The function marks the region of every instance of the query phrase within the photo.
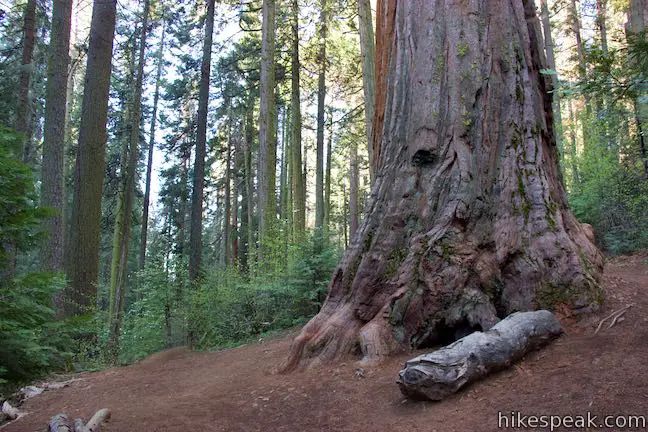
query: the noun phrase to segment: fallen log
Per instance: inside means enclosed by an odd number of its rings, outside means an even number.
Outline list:
[[[491,373],[508,367],[529,352],[538,348],[560,335],[562,331],[559,321],[554,314],[546,310],[530,312],[518,312],[512,314],[485,332],[475,332],[449,345],[431,353],[421,355],[406,362],[399,374],[397,382],[401,391],[405,396],[418,399],[441,400],[457,391],[465,385],[478,380]]]
[[[49,423],[49,427],[48,432],[74,432],[74,428],[70,420],[66,414],[58,414],[51,418]]]
[[[108,420],[111,414],[109,410],[104,408],[96,412],[86,425],[81,419],[76,419],[73,423],[71,420],[66,414],[57,414],[51,419],[48,425],[48,432],[97,432],[103,422]]]
[[[8,401],[4,401],[1,408],[0,412],[4,413],[10,420],[15,420],[19,418],[23,413],[22,413],[16,408],[11,405]]]

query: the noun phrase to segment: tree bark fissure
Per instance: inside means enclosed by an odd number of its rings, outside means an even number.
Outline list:
[[[602,295],[597,283],[604,259],[594,245],[591,227],[579,223],[570,212],[558,168],[551,104],[550,81],[539,73],[545,66],[540,29],[533,1],[513,2],[503,0],[456,2],[449,0],[386,0],[379,2],[377,66],[379,84],[375,117],[374,148],[378,155],[377,174],[366,216],[333,276],[326,301],[318,315],[309,322],[295,340],[284,370],[361,351],[365,361],[374,361],[403,348],[425,347],[440,341],[449,330],[465,327],[486,330],[509,313],[564,303],[577,310],[596,306]]]
[[[370,0],[358,0],[358,24],[362,65],[363,86],[365,107],[365,114],[368,155],[370,162],[373,158],[373,147],[372,142],[374,114],[375,92],[375,45]],[[375,175],[373,164],[370,164],[370,175],[372,182]]]
[[[205,21],[205,36],[203,47],[197,118],[196,140],[191,205],[190,243],[189,266],[189,276],[192,281],[197,281],[200,275],[202,251],[203,203],[204,197],[206,145],[207,120],[209,97],[209,90],[211,66],[211,58],[214,24],[215,0],[207,0],[207,15]]]
[[[48,62],[42,170],[41,205],[55,210],[56,214],[45,220],[43,224],[44,231],[49,235],[43,245],[40,253],[41,269],[45,271],[64,271],[64,238],[65,180],[64,176],[65,160],[65,143],[68,69],[70,60],[69,49],[71,28],[72,0],[54,0],[53,5],[51,46]],[[56,306],[60,309],[63,305],[57,295]]]
[[[66,290],[65,311],[67,315],[77,315],[87,313],[88,309],[95,306],[99,266],[101,200],[107,136],[107,126],[108,103],[113,42],[116,16],[116,0],[106,1],[95,0],[93,6],[84,91],[82,104],[74,182],[75,186],[70,225],[71,228],[69,254],[66,264],[66,269],[69,285]]]
[[[258,178],[259,252],[259,260],[263,260],[265,246],[272,236],[276,223],[276,159],[277,143],[276,120],[275,75],[275,21],[276,7],[275,0],[263,0],[262,43],[260,85],[259,142]]]
[[[296,240],[300,240],[304,233],[306,224],[305,201],[305,189],[302,172],[302,138],[301,133],[302,121],[300,95],[300,71],[299,48],[299,6],[297,0],[292,0],[291,22],[292,37],[291,44],[292,48],[291,93],[291,102],[290,106],[291,116],[291,150],[293,214],[293,235]]]
[[[327,20],[326,0],[321,0],[320,6],[321,10],[320,14],[319,31],[319,48],[317,60],[319,68],[318,74],[317,107],[316,155],[316,165],[315,228],[320,230],[324,228],[325,216],[324,185],[324,166],[325,152],[324,148],[325,144],[325,109],[327,61],[326,54]]]

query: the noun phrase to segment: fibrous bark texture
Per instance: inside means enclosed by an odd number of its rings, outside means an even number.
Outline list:
[[[75,188],[71,215],[69,249],[66,266],[69,285],[66,289],[65,308],[66,315],[71,316],[87,313],[90,308],[95,306],[99,266],[99,257],[101,202],[105,161],[105,149],[107,138],[107,116],[112,52],[116,15],[116,0],[106,1],[94,0],[93,7],[83,99],[82,104],[74,182]]]
[[[259,224],[258,229],[260,244],[259,257],[264,258],[264,247],[269,239],[269,235],[274,227],[276,219],[276,149],[277,145],[276,122],[275,73],[275,24],[276,4],[275,0],[264,0],[263,4],[261,65],[260,78],[259,146],[258,171],[258,206]]]
[[[533,1],[514,2],[503,0],[387,0],[379,4],[377,70],[383,65],[389,76],[378,78],[375,125],[380,127],[379,142],[374,142],[379,166],[366,217],[329,284],[329,295],[319,314],[306,325],[294,343],[284,370],[360,351],[365,361],[375,361],[397,350],[436,345],[458,329],[486,330],[512,312],[530,310],[562,303],[578,309],[594,306],[602,299],[598,281],[604,258],[594,245],[591,227],[580,224],[569,211],[564,189],[559,179],[551,105],[550,82],[539,73],[545,64]],[[393,30],[380,29],[393,22]]]
[[[205,21],[205,37],[203,45],[203,53],[201,65],[201,77],[199,91],[199,103],[197,117],[197,125],[192,194],[191,209],[190,244],[189,269],[189,276],[192,281],[196,281],[200,275],[200,271],[202,252],[203,202],[204,198],[207,120],[209,97],[209,90],[211,66],[211,58],[214,24],[215,0],[207,0],[207,15]],[[194,334],[190,331],[190,342]]]
[[[72,6],[72,0],[55,0],[53,3],[50,47],[48,61],[42,167],[41,206],[55,209],[55,214],[43,222],[43,229],[48,236],[42,247],[40,256],[41,268],[45,271],[60,271],[64,269],[64,208],[65,194],[64,169],[66,116],[67,104],[67,88],[68,70],[70,58],[69,53]],[[61,302],[57,301],[57,308],[62,308]]]
[[[493,372],[506,368],[529,352],[540,347],[561,334],[562,328],[556,316],[547,310],[513,313],[486,332],[475,332],[443,348],[428,354],[421,355],[408,361],[400,372],[397,382],[404,396],[421,399],[440,400],[454,393],[467,384],[478,380]]]

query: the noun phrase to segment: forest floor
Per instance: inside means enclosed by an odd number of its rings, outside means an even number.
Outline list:
[[[577,321],[569,317],[562,317],[566,334],[546,348],[530,355],[515,366],[471,386],[442,402],[418,402],[405,400],[395,382],[399,369],[412,354],[395,357],[378,367],[364,368],[364,377],[357,377],[355,360],[320,366],[301,372],[281,376],[272,372],[286,356],[294,333],[229,350],[205,353],[176,349],[158,353],[134,365],[77,375],[80,380],[63,389],[49,391],[26,401],[20,409],[29,413],[5,428],[5,432],[42,431],[50,417],[61,411],[86,420],[98,409],[106,407],[112,411],[112,418],[102,431],[330,431],[436,431],[441,432],[498,431],[498,411],[510,417],[513,410],[525,415],[551,414],[560,415],[585,415],[589,412],[598,416],[627,414],[648,415],[648,258],[645,254],[610,259],[603,279],[608,299],[600,312]],[[634,304],[612,329],[604,325],[596,335],[595,330],[603,317],[629,304]]]

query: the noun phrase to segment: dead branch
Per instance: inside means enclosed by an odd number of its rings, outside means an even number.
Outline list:
[[[615,311],[610,314],[602,319],[599,323],[594,333],[595,335],[599,332],[603,325],[606,320],[613,318],[612,323],[613,324],[610,324],[608,328],[611,328],[616,322],[620,316],[624,314],[627,310],[633,306],[635,304],[630,304],[626,306],[625,307]]]

